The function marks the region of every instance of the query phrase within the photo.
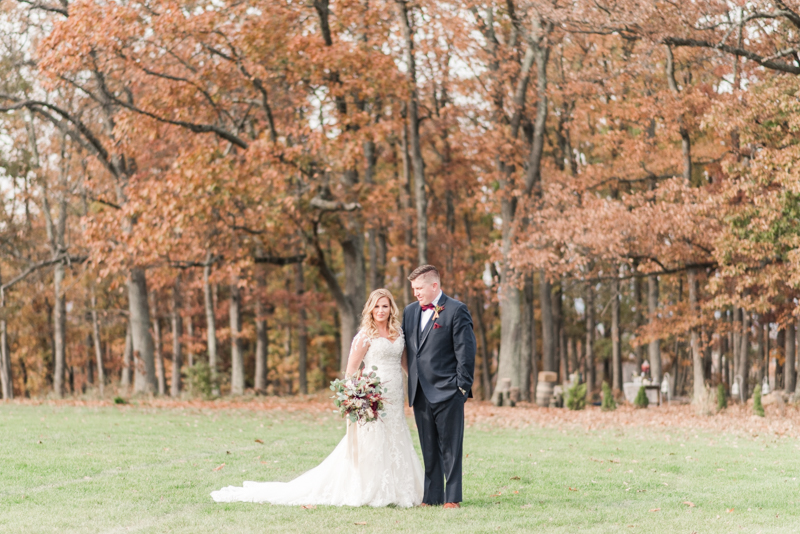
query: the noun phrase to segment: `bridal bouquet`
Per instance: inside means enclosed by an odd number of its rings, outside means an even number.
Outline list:
[[[374,366],[372,371],[366,374],[360,371],[350,378],[332,380],[330,388],[334,393],[334,403],[338,410],[333,410],[352,422],[362,424],[374,421],[383,415],[384,401],[383,394],[385,389],[381,384],[381,380],[374,371],[378,368]]]

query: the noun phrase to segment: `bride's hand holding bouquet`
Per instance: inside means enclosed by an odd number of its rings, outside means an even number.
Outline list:
[[[366,374],[361,370],[351,376],[332,381],[330,388],[334,393],[333,397],[335,405],[339,414],[353,423],[365,424],[376,420],[383,415],[384,403],[383,393],[387,390],[381,385],[381,380],[375,372],[378,368],[373,366],[372,371]]]

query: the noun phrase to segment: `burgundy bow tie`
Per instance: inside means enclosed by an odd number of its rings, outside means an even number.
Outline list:
[[[435,305],[431,303],[432,304],[422,305],[421,304],[421,309],[422,311],[433,310],[435,307]]]

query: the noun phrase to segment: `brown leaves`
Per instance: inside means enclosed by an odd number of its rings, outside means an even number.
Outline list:
[[[260,439],[255,439],[255,442],[263,445],[264,443],[264,441]]]
[[[214,468],[213,467],[213,471],[217,472],[224,468],[226,464],[224,463],[222,463],[222,464]]]
[[[696,506],[693,502],[689,501],[683,501],[682,504],[686,505],[691,508],[695,507]]]
[[[661,508],[656,508],[648,510],[650,512],[657,512],[661,511]]]

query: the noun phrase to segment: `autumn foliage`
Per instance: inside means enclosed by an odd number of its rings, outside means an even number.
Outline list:
[[[706,387],[739,382],[746,395],[767,376],[775,388],[794,394],[800,231],[798,116],[800,7],[788,2],[515,2],[454,4],[398,0],[291,3],[262,0],[227,3],[83,0],[59,3],[4,3],[0,9],[9,34],[1,49],[0,126],[2,194],[0,256],[3,397],[76,393],[102,385],[139,393],[182,395],[184,378],[202,376],[211,394],[308,393],[324,387],[342,370],[368,290],[387,286],[404,305],[413,301],[405,277],[420,263],[435,263],[444,275],[444,291],[470,305],[479,345],[475,391],[498,404],[533,400],[538,371],[556,372],[560,384],[576,373],[592,403],[604,379],[617,392],[648,359],[654,384],[666,378],[671,396],[701,401]]]

